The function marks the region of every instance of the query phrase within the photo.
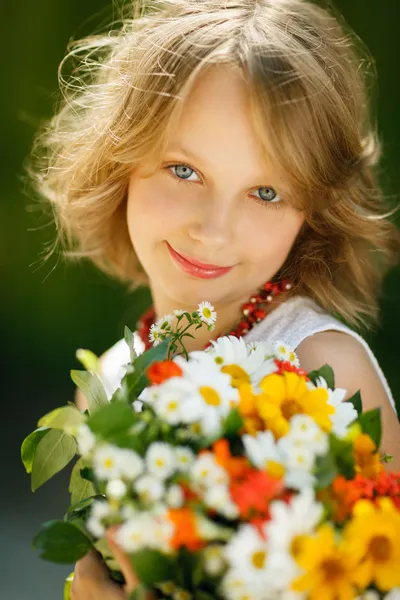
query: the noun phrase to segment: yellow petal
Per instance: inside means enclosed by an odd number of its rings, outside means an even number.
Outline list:
[[[280,404],[286,397],[286,389],[285,382],[283,376],[276,374],[266,376],[259,385],[262,390],[272,398]]]
[[[301,397],[304,393],[309,391],[305,383],[304,378],[300,376],[293,372],[285,372],[284,377],[286,388],[286,398],[295,400]]]

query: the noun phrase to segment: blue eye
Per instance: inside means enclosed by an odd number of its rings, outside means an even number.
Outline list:
[[[173,175],[177,183],[183,182],[194,183],[201,180],[200,178],[197,180],[190,180],[191,175],[196,173],[196,171],[188,165],[181,163],[168,165],[166,167],[171,175]],[[275,208],[280,208],[283,203],[279,196],[272,187],[261,187],[257,190],[264,190],[266,191],[258,196],[254,196],[258,202],[265,206],[273,204]],[[176,172],[172,171],[174,168]]]

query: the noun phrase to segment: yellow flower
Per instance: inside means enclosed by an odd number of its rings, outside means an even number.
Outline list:
[[[326,523],[319,528],[315,537],[303,536],[295,557],[296,562],[304,569],[305,573],[293,581],[291,586],[294,591],[306,592],[308,600],[353,600],[356,595],[353,583],[353,573],[356,563],[355,559],[343,544],[336,541],[335,532],[331,525]]]
[[[331,431],[332,423],[329,416],[335,412],[335,408],[328,403],[328,391],[324,388],[308,389],[305,378],[293,372],[286,372],[282,375],[272,374],[267,376],[260,382],[260,387],[264,392],[257,397],[257,411],[264,422],[266,429],[271,429],[278,438],[289,433],[289,420],[296,414],[306,414],[313,418],[324,431]]]
[[[369,435],[361,433],[354,440],[353,444],[355,463],[355,471],[365,477],[374,477],[380,473],[384,468],[380,461],[380,457],[376,447],[376,445]]]
[[[367,500],[359,500],[353,508],[352,519],[343,530],[343,537],[351,553],[357,560],[358,564],[355,570],[354,575],[356,581],[360,587],[364,588],[373,582],[383,591],[387,591],[394,587],[400,586],[400,513],[390,498],[378,498],[378,506]]]
[[[250,377],[248,373],[242,368],[238,365],[234,364],[230,364],[225,366],[221,368],[221,372],[231,375],[231,383],[232,387],[240,388],[241,385],[246,384],[250,384]]]

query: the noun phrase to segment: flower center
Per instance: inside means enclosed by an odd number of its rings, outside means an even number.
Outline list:
[[[290,552],[295,559],[299,556],[302,550],[304,542],[307,536],[300,535],[296,535],[293,539],[290,546]]]
[[[389,541],[386,536],[380,535],[376,535],[371,541],[369,547],[369,552],[373,559],[377,561],[387,561],[390,556],[391,552],[391,545]]]
[[[322,572],[323,570],[324,578],[328,581],[333,581],[343,577],[344,573],[343,565],[337,559],[331,558],[333,559],[328,559],[322,562],[321,566]]]
[[[244,384],[250,384],[250,378],[247,372],[238,365],[233,364],[222,367],[221,371],[230,375],[231,377],[231,383],[232,387],[238,388]]]
[[[108,458],[106,459],[105,459],[103,464],[106,469],[111,469],[113,467],[114,463],[113,459],[112,458]]]
[[[300,405],[297,401],[288,399],[283,402],[281,406],[281,410],[282,414],[286,420],[290,420],[291,417],[297,414],[302,413],[303,413],[302,407]]]
[[[203,314],[205,318],[210,318],[212,316],[212,312],[211,311],[208,307],[204,307],[203,310]]]
[[[264,551],[259,551],[252,554],[252,564],[258,569],[262,569],[264,566],[266,558],[266,552]]]
[[[160,458],[157,458],[155,461],[156,466],[160,467],[164,467],[165,463],[164,459]]]
[[[168,404],[168,410],[170,411],[172,411],[176,410],[177,406],[177,402],[175,401],[170,401]]]
[[[208,386],[204,386],[200,387],[200,392],[204,399],[207,404],[213,406],[220,406],[221,404],[221,399],[218,393],[212,388]]]

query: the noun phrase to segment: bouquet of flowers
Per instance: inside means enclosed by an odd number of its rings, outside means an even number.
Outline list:
[[[137,356],[131,331],[125,327],[125,340],[130,349],[130,361],[120,385],[109,402],[98,374],[97,358],[87,349],[76,353],[86,370],[70,372],[73,380],[86,395],[89,410],[81,412],[72,402],[40,418],[37,429],[22,442],[22,460],[31,478],[33,492],[78,455],[70,479],[71,504],[63,520],[46,522],[33,542],[43,558],[60,563],[73,563],[93,547],[101,553],[115,580],[123,579],[105,538],[106,527],[117,524],[117,542],[129,555],[141,585],[132,593],[135,599],[150,590],[156,597],[177,600],[254,600],[344,600],[400,597],[400,474],[387,473],[382,463],[391,457],[380,456],[381,422],[379,409],[362,412],[360,394],[345,402],[346,390],[335,388],[334,373],[328,365],[308,374],[301,369],[295,352],[283,343],[247,343],[241,338],[226,336],[213,340],[206,350],[187,353],[183,341],[191,328],[214,327],[216,313],[206,301],[194,312],[176,311],[160,320],[152,329],[153,348]]]

